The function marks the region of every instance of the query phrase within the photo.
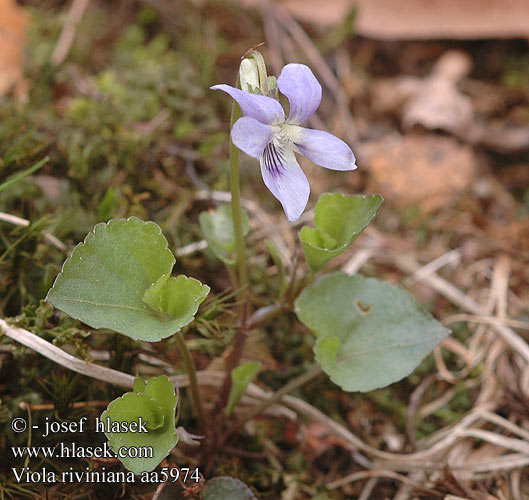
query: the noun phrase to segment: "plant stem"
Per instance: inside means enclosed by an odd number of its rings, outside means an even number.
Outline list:
[[[236,280],[233,284],[236,295],[237,306],[239,321],[233,345],[225,360],[225,374],[223,382],[219,390],[218,398],[211,412],[212,425],[214,430],[205,450],[206,462],[206,473],[211,471],[219,444],[220,431],[225,417],[225,410],[231,388],[231,371],[240,364],[248,334],[247,329],[248,306],[247,302],[248,286],[248,278],[245,243],[242,221],[242,212],[240,202],[240,178],[239,151],[230,139],[229,157],[231,201],[234,230],[236,265],[237,269]],[[230,121],[230,132],[242,113],[240,107],[234,99]],[[240,78],[238,73],[236,87],[240,89]],[[230,272],[230,277],[233,281],[234,272]]]
[[[200,428],[202,433],[206,434],[208,429],[205,418],[204,412],[202,407],[196,374],[195,364],[181,332],[177,332],[175,335],[176,340],[184,362],[185,368],[189,378],[189,386],[194,408],[199,422]]]
[[[242,213],[240,203],[240,179],[239,156],[239,150],[230,139],[229,159],[230,171],[230,187],[232,199],[231,201],[233,222],[234,226],[235,248],[236,258],[238,273],[238,282],[236,287],[239,291],[238,298],[242,305],[245,298],[248,279],[245,252],[245,244],[242,221]],[[242,114],[239,105],[234,101],[233,103],[230,124],[230,132],[234,124]],[[237,88],[239,85],[239,78],[237,78]]]
[[[226,437],[235,431],[241,428],[243,424],[265,411],[270,406],[280,401],[282,397],[288,394],[316,377],[322,373],[321,369],[317,364],[304,373],[293,379],[276,392],[271,396],[264,400],[240,420],[235,425],[231,426]]]
[[[238,306],[239,324],[232,349],[226,359],[226,376],[220,391],[218,401],[214,408],[214,414],[223,411],[226,405],[231,387],[231,371],[239,365],[241,359],[248,334],[247,329],[248,306],[247,301],[248,275],[247,270],[245,242],[242,223],[242,213],[240,201],[239,149],[230,141],[229,159],[230,171],[230,186],[232,198],[231,203],[234,228],[235,246],[238,282],[234,284]],[[230,131],[241,114],[240,106],[234,100],[233,104],[230,123]],[[239,76],[235,86],[240,87]]]

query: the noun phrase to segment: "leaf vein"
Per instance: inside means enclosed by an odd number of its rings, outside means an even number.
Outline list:
[[[145,308],[141,308],[133,306],[118,304],[100,303],[82,299],[73,299],[64,297],[62,300],[68,302],[79,303],[86,304],[99,307],[105,307],[121,309],[125,309],[137,311],[142,312],[150,312]]]

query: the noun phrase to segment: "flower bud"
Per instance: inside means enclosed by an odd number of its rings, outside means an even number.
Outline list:
[[[242,61],[240,65],[239,74],[240,88],[244,91],[265,96],[269,95],[269,79],[267,73],[266,65],[263,56],[259,51],[253,49],[248,52],[246,57]]]
[[[255,90],[260,88],[259,81],[259,73],[256,61],[253,59],[244,58],[241,63],[239,71],[240,83],[240,88],[244,91],[255,93]]]

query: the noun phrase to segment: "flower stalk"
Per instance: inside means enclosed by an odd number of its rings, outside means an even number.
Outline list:
[[[229,157],[231,201],[235,243],[235,251],[237,274],[237,282],[233,284],[236,291],[236,298],[238,306],[238,314],[240,321],[235,337],[233,347],[226,359],[226,373],[217,402],[213,410],[213,415],[223,412],[226,406],[231,388],[231,371],[240,364],[248,334],[246,325],[248,316],[247,304],[248,282],[245,241],[243,232],[242,213],[240,201],[240,179],[239,150],[230,139]],[[234,124],[241,116],[241,109],[235,100],[232,107],[230,126],[230,131]],[[240,88],[240,76],[237,76],[236,88]]]
[[[243,305],[246,294],[247,283],[248,281],[245,244],[242,219],[242,212],[240,202],[240,179],[239,150],[230,139],[229,159],[230,173],[230,182],[232,214],[234,228],[235,248],[238,283],[234,284],[238,291],[237,300]],[[232,108],[230,124],[230,131],[234,124],[241,116],[241,110],[238,104],[234,100]],[[237,81],[237,87],[241,84],[238,76]]]

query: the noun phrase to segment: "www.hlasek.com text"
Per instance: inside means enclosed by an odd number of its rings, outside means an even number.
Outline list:
[[[61,442],[56,446],[15,446],[11,447],[14,458],[21,458],[25,457],[34,458],[83,458],[87,459],[94,458],[151,458],[155,455],[152,446],[135,446],[131,447],[123,446],[114,450],[106,442],[99,446],[79,446],[75,442],[66,444]]]

